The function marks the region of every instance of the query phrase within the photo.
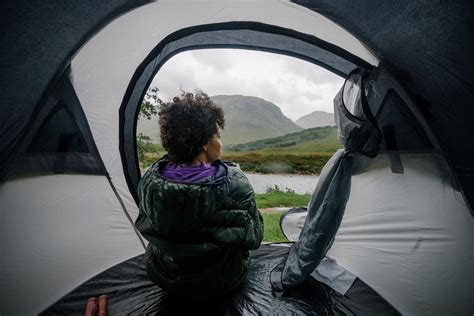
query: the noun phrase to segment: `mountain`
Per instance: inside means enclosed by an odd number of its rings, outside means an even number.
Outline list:
[[[295,123],[304,128],[311,128],[323,126],[335,126],[334,115],[335,114],[322,111],[315,111],[311,113],[306,115],[305,115],[298,119]]]
[[[302,130],[303,129],[283,114],[278,106],[270,102],[260,98],[250,96],[234,95],[219,95],[211,97],[216,104],[222,106],[225,114],[225,128],[222,134],[224,144],[235,144],[253,141],[255,140],[281,136],[285,134]]]
[[[250,96],[234,95],[220,95],[211,97],[214,102],[223,108],[225,115],[225,128],[222,133],[222,142],[225,144],[235,144],[244,143],[260,139],[275,137],[294,132],[301,131],[303,128],[297,125],[283,114],[278,106],[272,103],[260,98]],[[150,120],[141,119],[138,123],[137,131],[151,137],[155,143],[160,143],[159,134],[158,118],[154,117]]]

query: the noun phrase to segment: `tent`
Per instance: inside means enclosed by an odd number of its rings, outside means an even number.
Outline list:
[[[1,315],[32,314],[44,311],[95,276],[102,276],[119,263],[127,263],[143,253],[145,242],[132,225],[137,213],[136,188],[139,178],[135,139],[139,105],[153,76],[168,59],[182,51],[206,48],[240,48],[272,52],[304,59],[346,78],[353,69],[363,69],[368,75],[368,105],[381,136],[379,154],[371,159],[362,154],[353,155],[351,185],[348,189],[344,217],[329,254],[402,314],[468,314],[474,312],[474,246],[474,123],[473,42],[473,4],[467,0],[448,3],[416,1],[375,2],[279,0],[257,1],[173,1],[117,0],[108,2],[4,1],[1,5],[1,36],[0,154],[1,262],[0,311]],[[290,240],[297,240],[307,217],[304,211],[288,214],[282,226]],[[345,115],[357,123],[357,112],[347,108]],[[377,305],[369,294],[367,302],[358,305]],[[332,165],[327,165],[328,180],[332,177]]]

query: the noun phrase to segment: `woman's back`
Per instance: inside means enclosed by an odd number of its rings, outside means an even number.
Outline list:
[[[146,260],[147,272],[153,281],[172,294],[196,298],[207,298],[221,295],[233,290],[244,281],[248,269],[249,249],[257,249],[263,237],[263,220],[256,207],[254,192],[252,187],[245,176],[238,168],[224,164],[218,159],[223,147],[220,137],[220,129],[224,128],[224,112],[208,96],[202,93],[193,94],[185,93],[169,102],[160,104],[160,136],[164,147],[169,154],[157,162],[146,172],[139,184],[139,215],[136,221],[137,228],[149,242],[146,252]]]

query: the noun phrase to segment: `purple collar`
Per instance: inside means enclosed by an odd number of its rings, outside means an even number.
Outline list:
[[[202,163],[198,166],[185,166],[177,164],[172,162],[168,162],[161,172],[162,176],[167,179],[173,181],[187,183],[192,183],[197,182],[202,179],[213,175],[216,173],[217,167],[209,164]]]

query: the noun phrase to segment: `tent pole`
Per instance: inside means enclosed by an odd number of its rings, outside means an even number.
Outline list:
[[[118,193],[113,183],[111,178],[107,172],[106,178],[107,176],[108,181],[120,204],[126,216],[130,222],[144,249],[146,250],[146,246],[144,241],[141,235],[137,229],[134,223],[134,222],[124,204],[122,199]]]

